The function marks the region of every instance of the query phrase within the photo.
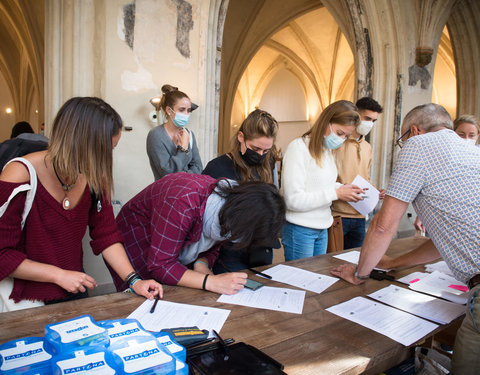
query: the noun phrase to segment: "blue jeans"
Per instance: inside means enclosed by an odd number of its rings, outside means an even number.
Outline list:
[[[352,248],[361,247],[365,236],[365,222],[366,222],[364,218],[342,218],[342,223],[344,239],[344,249],[348,249]]]
[[[284,252],[286,261],[314,256],[326,253],[328,238],[328,234],[327,229],[316,229],[304,227],[287,222],[282,229],[282,243],[284,247]]]

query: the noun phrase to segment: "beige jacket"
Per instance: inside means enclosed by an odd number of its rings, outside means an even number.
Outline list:
[[[370,182],[370,170],[372,158],[372,149],[370,144],[365,140],[363,136],[357,141],[354,137],[350,136],[340,148],[334,151],[334,155],[338,172],[337,182],[344,184],[350,184],[358,174]],[[333,216],[339,216],[349,218],[364,218],[364,216],[359,213],[349,204],[345,201],[337,200],[332,203],[332,212]]]

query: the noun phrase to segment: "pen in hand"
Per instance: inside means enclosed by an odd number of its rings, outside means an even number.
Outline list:
[[[150,313],[154,313],[156,306],[159,300],[159,296],[158,293],[155,297],[155,301],[151,309],[150,308]]]

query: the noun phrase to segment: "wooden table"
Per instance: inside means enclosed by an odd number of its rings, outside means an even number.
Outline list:
[[[186,288],[165,286],[164,299],[169,301],[229,309],[231,312],[221,332],[223,338],[233,337],[237,342],[243,341],[262,350],[285,366],[285,372],[291,375],[326,374],[358,374],[363,373],[374,374],[398,364],[411,355],[410,349],[380,334],[325,311],[329,307],[360,295],[364,296],[388,285],[389,281],[370,280],[359,286],[354,286],[341,280],[320,294],[307,291],[302,315],[217,303],[217,294]],[[82,300],[68,302],[15,312],[4,313],[0,315],[0,343],[27,336],[44,336],[43,328],[47,324],[64,320],[88,313],[96,320],[125,318],[143,302],[143,298],[130,294],[116,293]],[[331,268],[344,262],[329,254],[288,262],[287,264],[315,272],[327,274]],[[387,254],[398,255],[416,247],[425,241],[425,237],[413,237],[393,241]],[[422,266],[393,273],[397,278],[417,270],[423,270]],[[295,288],[268,280],[265,285]],[[431,334],[433,335],[447,326],[442,326]]]

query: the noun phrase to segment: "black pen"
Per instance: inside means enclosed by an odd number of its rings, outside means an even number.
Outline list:
[[[217,337],[225,353],[224,360],[225,361],[227,361],[229,358],[229,352],[227,346],[227,344],[225,342],[218,333],[214,330],[213,331],[213,332]]]
[[[258,275],[262,276],[268,279],[272,279],[273,278],[269,275],[256,270],[252,268],[246,268],[249,270],[253,272]]]
[[[151,309],[150,308],[150,313],[154,313],[156,306],[159,300],[159,296],[157,294],[155,297],[155,301]]]

